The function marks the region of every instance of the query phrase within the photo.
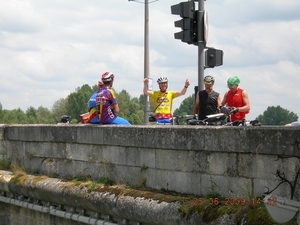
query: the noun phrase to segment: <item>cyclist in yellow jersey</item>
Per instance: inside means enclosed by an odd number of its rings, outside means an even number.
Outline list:
[[[148,90],[149,77],[144,79],[144,84],[143,93],[151,98],[154,104],[155,112],[156,113],[157,113],[156,119],[157,123],[171,123],[172,115],[172,103],[173,99],[180,96],[185,95],[186,91],[190,84],[190,80],[186,79],[185,84],[182,90],[180,91],[167,91],[168,85],[168,78],[164,76],[158,78],[157,82],[159,86],[160,91],[152,91]]]

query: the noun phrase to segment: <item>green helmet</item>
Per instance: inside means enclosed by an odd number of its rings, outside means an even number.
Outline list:
[[[236,76],[234,76],[230,77],[227,81],[227,85],[229,86],[233,86],[236,85],[240,83],[240,79]]]

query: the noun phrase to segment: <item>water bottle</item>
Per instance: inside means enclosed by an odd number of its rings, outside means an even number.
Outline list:
[[[148,90],[151,91],[153,90],[153,79],[151,78],[149,78],[148,86]]]

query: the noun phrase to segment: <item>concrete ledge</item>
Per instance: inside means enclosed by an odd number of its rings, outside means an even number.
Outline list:
[[[0,140],[44,142],[91,144],[131,147],[187,150],[203,150],[227,152],[237,152],[271,154],[283,154],[291,156],[299,155],[296,146],[299,139],[300,127],[248,127],[194,126],[173,126],[169,125],[161,126],[140,126],[78,125],[2,125],[0,128]]]
[[[214,190],[224,196],[240,197],[250,193],[256,196],[263,195],[266,186],[271,189],[279,183],[278,178],[274,175],[277,169],[285,173],[287,180],[293,180],[297,171],[300,154],[300,127],[246,127],[180,126],[124,126],[74,125],[6,125],[0,127],[0,133],[4,139],[0,140],[0,155],[4,158],[10,159],[13,163],[18,163],[28,171],[49,175],[54,175],[64,178],[72,178],[84,175],[89,175],[95,180],[105,176],[119,183],[134,185],[144,180],[147,187],[162,189],[190,194],[205,195],[209,192],[212,184],[216,185]],[[290,190],[289,185],[281,185],[277,194],[283,196],[290,196]],[[295,198],[300,200],[300,190],[296,189]],[[278,161],[278,155],[286,157]]]
[[[180,206],[180,202],[167,202],[141,197],[126,196],[116,192],[120,192],[119,187],[115,187],[116,191],[112,186],[109,191],[107,187],[99,188],[95,191],[90,191],[85,187],[79,184],[75,185],[69,182],[63,181],[59,179],[49,178],[40,179],[40,178],[28,175],[26,180],[22,179],[22,184],[15,180],[11,180],[16,177],[5,171],[0,171],[0,191],[4,191],[15,196],[30,197],[28,198],[37,199],[41,202],[43,201],[48,202],[47,205],[52,205],[77,208],[92,211],[94,212],[124,219],[148,224],[167,225],[181,225],[186,224],[197,225],[202,224],[202,222],[199,215],[192,215],[188,218],[184,218],[179,211]],[[43,209],[43,212],[47,212],[47,209],[41,205],[39,208]],[[127,193],[125,189],[123,193]],[[18,205],[22,206],[22,202]]]

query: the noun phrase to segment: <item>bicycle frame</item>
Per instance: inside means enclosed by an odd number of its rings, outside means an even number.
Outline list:
[[[247,122],[245,119],[236,121],[224,122],[227,120],[227,116],[225,114],[221,113],[219,114],[215,114],[207,116],[208,118],[201,120],[193,119],[189,121],[188,122],[189,125],[203,125],[208,126],[206,125],[221,126],[261,126],[261,123],[258,122],[260,121],[254,120],[249,121],[251,122]]]
[[[192,119],[188,121],[188,125],[213,125],[218,126],[216,125],[221,125],[225,124],[225,121],[227,117],[224,113],[218,113],[220,114],[216,114],[208,115],[206,119],[202,120],[194,119]]]
[[[181,115],[179,116],[173,116],[171,120],[171,123],[158,123],[156,124],[163,125],[179,125],[179,124],[181,120],[182,119],[186,119],[188,121],[190,119],[195,118],[195,116],[193,115],[185,115],[181,116]],[[155,113],[150,113],[148,114],[149,116],[149,122],[156,122],[156,118],[157,114]]]

